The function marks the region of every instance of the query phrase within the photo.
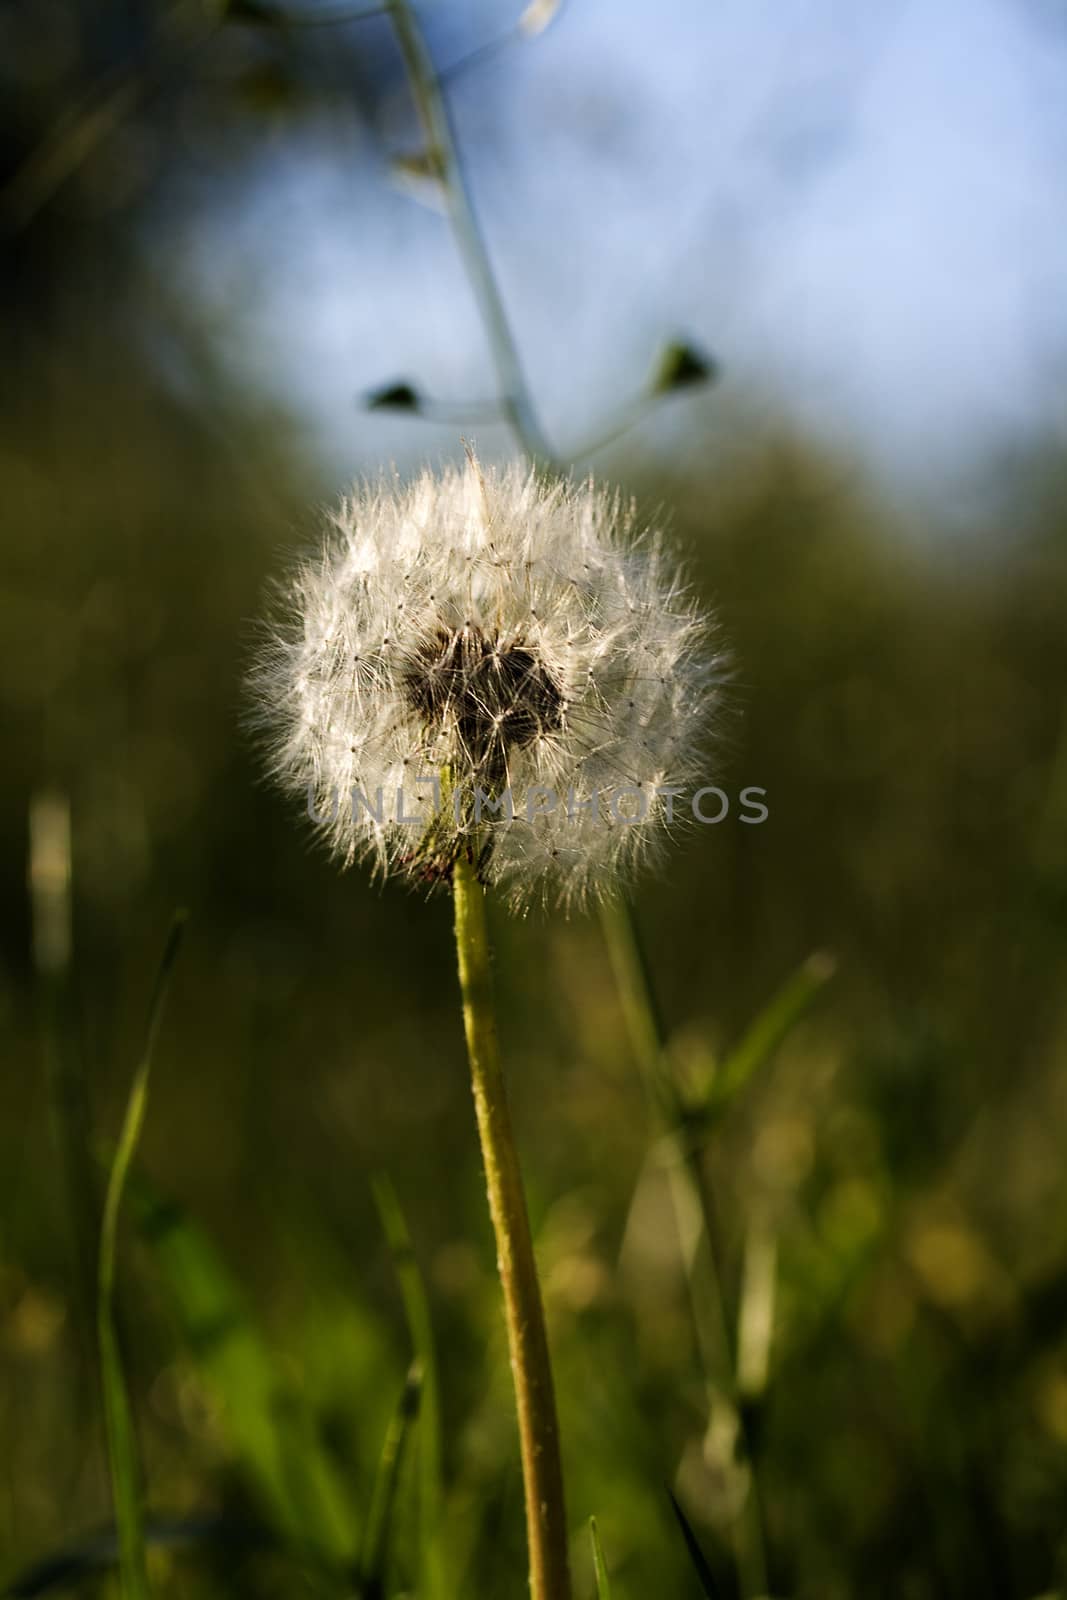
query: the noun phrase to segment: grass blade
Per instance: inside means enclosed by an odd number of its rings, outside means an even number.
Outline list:
[[[291,1545],[340,1573],[353,1569],[359,1552],[358,1517],[334,1463],[326,1451],[309,1409],[285,1382],[232,1274],[208,1235],[174,1202],[160,1196],[140,1172],[129,1185],[140,1229],[162,1274],[183,1338],[206,1385],[223,1409],[231,1445],[267,1515]]]
[[[597,1600],[610,1600],[610,1583],[602,1546],[595,1517],[591,1517],[589,1524],[592,1547],[597,1593]]]
[[[706,1557],[687,1518],[672,1491],[668,1488],[668,1493],[674,1513],[680,1528],[693,1566],[696,1573],[706,1600],[718,1600],[718,1590]]]
[[[365,1530],[364,1551],[360,1566],[362,1600],[381,1600],[385,1592],[386,1570],[390,1552],[390,1536],[406,1444],[412,1426],[418,1414],[422,1389],[421,1369],[417,1361],[410,1367],[398,1405],[385,1435]]]
[[[139,1464],[129,1400],[122,1367],[114,1313],[114,1289],[118,1225],[124,1189],[144,1121],[152,1059],[171,973],[180,947],[186,914],[178,911],[173,921],[157,976],[149,1013],[144,1046],[131,1083],[118,1145],[110,1171],[104,1203],[99,1254],[97,1319],[111,1488],[118,1536],[121,1587],[124,1600],[147,1600],[148,1590]]]
[[[759,1068],[783,1041],[834,974],[836,962],[824,952],[816,952],[790,977],[750,1025],[735,1048],[722,1063],[714,1079],[704,1110],[713,1118],[721,1116]]]
[[[415,1255],[404,1212],[391,1180],[382,1173],[373,1180],[373,1191],[398,1280],[414,1354],[422,1375],[417,1443],[418,1453],[420,1568],[429,1600],[443,1592],[438,1536],[440,1525],[442,1471],[440,1418],[435,1348],[428,1298]]]

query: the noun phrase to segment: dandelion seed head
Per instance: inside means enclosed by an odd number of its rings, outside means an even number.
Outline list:
[[[717,707],[723,666],[708,620],[693,600],[656,531],[639,529],[633,508],[604,486],[547,479],[522,467],[482,468],[471,455],[465,467],[423,474],[406,487],[391,479],[358,486],[330,513],[323,548],[290,575],[252,675],[255,721],[264,736],[271,770],[285,788],[313,802],[330,846],[346,865],[360,860],[420,882],[445,881],[461,851],[472,851],[483,876],[520,909],[537,897],[572,904],[618,886],[661,850],[669,830],[657,789],[692,782]],[[506,789],[514,796],[514,814],[471,815],[476,789],[496,800]],[[433,780],[468,797],[454,805],[435,806]],[[400,819],[427,814],[425,827]],[[368,803],[349,803],[355,789]]]

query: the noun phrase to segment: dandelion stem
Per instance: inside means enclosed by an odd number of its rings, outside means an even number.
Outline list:
[[[461,856],[454,868],[455,931],[465,1027],[475,1106],[504,1297],[508,1339],[517,1407],[524,1481],[532,1600],[569,1600],[570,1592],[564,1500],[554,1390],[540,1290],[520,1170],[501,1068],[493,1003],[484,893],[473,864]]]

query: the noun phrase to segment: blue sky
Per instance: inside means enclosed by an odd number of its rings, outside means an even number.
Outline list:
[[[996,448],[1035,432],[1063,434],[1067,296],[1067,25],[1056,6],[1017,0],[658,0],[569,0],[549,30],[463,74],[453,85],[454,111],[478,205],[548,430],[564,451],[642,381],[658,343],[683,331],[716,352],[727,375],[719,391],[650,424],[657,447],[696,436],[730,449],[744,428],[784,414],[903,491],[955,494]],[[286,399],[342,475],[387,455],[404,462],[452,448],[455,432],[360,414],[357,394],[401,374],[448,398],[487,395],[493,382],[479,326],[443,220],[389,182],[384,153],[411,148],[415,132],[400,76],[382,95],[373,129],[342,105],[315,128],[272,138],[236,211],[206,207],[187,216],[180,250],[195,290],[221,315],[230,360]],[[421,8],[438,59],[450,61],[500,31],[516,13],[501,3],[427,4]],[[479,441],[503,449],[504,439],[481,428]]]

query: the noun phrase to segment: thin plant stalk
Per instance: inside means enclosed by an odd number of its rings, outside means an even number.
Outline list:
[[[511,327],[475,212],[452,129],[451,118],[439,76],[409,0],[386,0],[386,10],[390,16],[428,146],[427,153],[444,195],[453,234],[477,303],[498,378],[504,414],[531,462],[550,468],[556,465],[540,427],[525,379]]]
[[[157,976],[142,1053],[132,1081],[118,1143],[106,1189],[101,1230],[98,1271],[97,1321],[110,1475],[118,1541],[120,1582],[123,1600],[149,1600],[145,1546],[144,1517],[137,1447],[116,1326],[114,1300],[118,1227],[124,1190],[145,1118],[150,1072],[166,991],[184,928],[184,912],[174,919]]]
[[[453,878],[456,942],[464,1021],[476,1114],[504,1297],[508,1343],[517,1405],[524,1483],[532,1600],[570,1600],[566,1523],[556,1407],[543,1308],[526,1204],[500,1060],[492,988],[484,893],[473,864],[461,856],[455,865]]]

